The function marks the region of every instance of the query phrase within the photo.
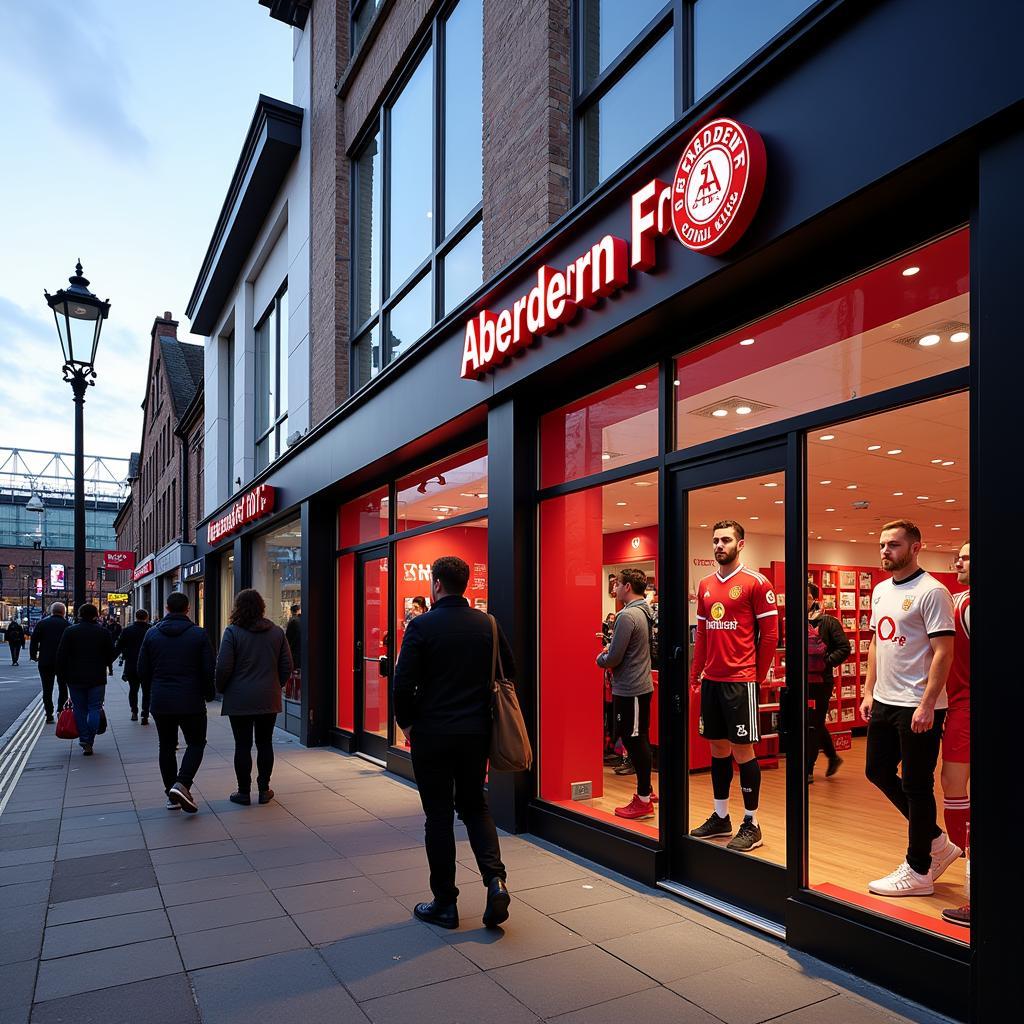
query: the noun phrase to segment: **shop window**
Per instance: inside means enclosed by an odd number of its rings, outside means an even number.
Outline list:
[[[487,504],[487,449],[485,443],[434,463],[398,481],[396,487],[396,530],[409,530],[483,510]]]
[[[387,536],[390,532],[389,512],[390,502],[387,485],[342,505],[339,514],[339,547],[346,548],[372,541]]]
[[[353,324],[352,391],[364,385],[389,363],[403,354],[482,282],[482,0],[463,0],[445,7],[431,27],[430,40],[408,78],[382,108],[371,135],[353,161]],[[368,0],[355,13],[354,27],[374,5]]]
[[[356,555],[344,554],[337,561],[337,644],[336,653],[337,681],[336,724],[339,729],[350,731],[354,730],[354,681],[355,619],[353,608],[356,568]]]
[[[894,785],[895,800],[902,800],[896,764],[881,741],[869,759],[868,725],[861,713],[873,637],[876,645],[875,716],[911,715],[919,690],[897,680],[901,664],[910,676],[926,673],[935,635],[953,628],[953,670],[937,707],[948,702],[941,745],[936,734],[937,767],[919,747],[902,763],[901,776],[926,779],[923,814],[965,849],[969,844],[969,598],[969,563],[970,478],[969,397],[958,394],[813,431],[807,438],[807,564],[814,619],[826,615],[832,622],[820,635],[845,635],[851,651],[827,676],[808,651],[807,679],[816,714],[810,717],[809,745],[816,756],[808,765],[808,886],[836,899],[968,943],[970,930],[942,918],[942,911],[969,903],[967,859],[938,853],[941,871],[933,892],[898,900],[886,897],[884,880],[908,855],[908,821],[872,779]],[[899,520],[914,522],[922,536],[916,560],[941,593],[925,598],[924,577],[893,586],[890,580],[908,576],[909,567],[886,567],[879,556],[884,524]],[[887,726],[878,736],[891,739],[898,735]],[[907,541],[907,532],[899,527],[893,533]],[[913,553],[906,543],[900,556]]]
[[[716,340],[678,358],[675,364],[676,446],[682,449],[728,436],[967,366],[970,356],[968,231],[961,230]]]
[[[633,821],[616,815],[615,809],[629,804],[638,784],[634,768],[617,736],[613,712],[612,679],[595,663],[613,633],[615,618],[624,606],[615,600],[614,584],[624,569],[642,569],[647,581],[643,599],[650,609],[651,635],[656,647],[659,569],[658,530],[658,476],[652,473],[544,500],[540,508],[540,568],[538,577],[540,610],[540,798],[655,838],[658,834],[658,803],[653,803],[650,815]],[[648,742],[652,752],[653,790],[658,791],[658,675],[656,665],[651,677],[649,704]],[[643,709],[644,726],[648,709]]]
[[[760,0],[697,0],[693,5],[693,52],[694,98],[698,100],[742,64],[812,4],[815,0],[772,0],[771,4]]]
[[[288,344],[288,307],[286,287],[277,295],[268,311],[255,329],[255,358],[256,376],[255,393],[256,473],[260,472],[283,453],[286,446],[287,428]]]
[[[658,454],[658,372],[656,367],[544,415],[540,425],[541,451],[541,487],[548,487],[624,466]]]
[[[252,586],[264,597],[267,617],[285,630],[291,650],[294,672],[285,685],[285,702],[299,702],[301,698],[301,681],[300,660],[304,629],[301,616],[302,557],[300,522],[297,518],[267,533],[261,534],[254,539],[252,547]]]
[[[219,635],[217,639],[218,645],[220,639],[229,622],[230,616],[234,601],[235,590],[234,581],[234,554],[230,550],[220,559],[219,588]]]

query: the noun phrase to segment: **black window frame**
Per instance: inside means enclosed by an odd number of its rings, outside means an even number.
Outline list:
[[[370,33],[370,28],[374,23],[379,12],[389,0],[352,0],[350,11],[350,54],[355,54]],[[356,34],[357,22],[361,12],[370,7],[374,8],[374,13],[366,24],[362,36],[357,39]]]
[[[277,409],[269,409],[269,424],[263,432],[255,435],[255,406],[254,410],[254,430],[253,455],[255,472],[259,473],[274,463],[284,452],[287,446],[286,437],[282,436],[282,429],[288,418],[287,396],[280,395],[281,367],[282,359],[287,360],[288,355],[287,351],[282,352],[281,310],[282,300],[288,289],[288,282],[286,278],[261,316],[254,325],[254,338],[270,316],[275,313],[275,334],[270,340],[270,344],[277,352],[272,393],[277,398]],[[272,437],[276,438],[276,446],[263,467],[259,463],[259,452],[260,444]],[[254,377],[258,387],[260,354],[258,344],[254,344]]]
[[[401,77],[382,99],[379,108],[352,148],[349,158],[351,167],[350,216],[352,252],[358,252],[361,221],[359,202],[359,163],[368,145],[376,138],[380,147],[380,185],[379,238],[373,255],[380,260],[379,275],[380,294],[371,301],[372,314],[357,323],[357,297],[360,285],[358,259],[352,258],[350,271],[351,316],[349,394],[354,393],[367,385],[377,375],[372,373],[366,380],[359,379],[358,345],[369,339],[374,328],[378,331],[380,354],[378,373],[395,361],[389,339],[390,314],[427,276],[431,274],[430,321],[420,338],[452,310],[445,310],[444,275],[446,257],[482,222],[483,196],[466,215],[445,235],[445,24],[461,0],[448,0],[436,12]],[[432,54],[432,241],[430,253],[394,288],[390,279],[390,204],[391,155],[390,132],[391,111],[428,52]],[[418,342],[418,338],[409,343],[403,355]],[[482,5],[486,0],[468,0]]]

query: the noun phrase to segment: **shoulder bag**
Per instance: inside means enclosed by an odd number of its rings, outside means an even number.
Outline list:
[[[533,765],[533,754],[524,719],[519,704],[514,683],[506,678],[501,664],[497,623],[493,615],[488,614],[492,632],[492,658],[491,681],[492,705],[492,726],[489,758],[491,771],[514,772],[528,771]]]
[[[74,715],[73,706],[70,698],[65,704],[58,716],[55,732],[56,737],[62,739],[77,739],[79,735]]]

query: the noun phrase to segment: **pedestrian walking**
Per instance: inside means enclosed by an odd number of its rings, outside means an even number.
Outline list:
[[[465,826],[487,894],[483,924],[492,928],[507,920],[510,898],[496,830],[484,792],[491,732],[493,632],[491,619],[481,611],[471,608],[464,596],[471,570],[466,562],[456,556],[438,558],[431,566],[431,610],[408,621],[394,677],[394,705],[396,720],[410,742],[413,768],[425,814],[425,842],[433,900],[414,907],[416,918],[451,929],[458,927],[454,817],[456,810]],[[508,643],[499,627],[497,634],[502,665],[508,675],[514,675],[514,659]]]
[[[148,724],[150,710],[151,688],[149,681],[143,681],[138,670],[139,653],[144,639],[150,628],[148,609],[138,609],[135,614],[135,621],[125,629],[117,631],[115,641],[115,655],[122,658],[124,667],[122,677],[129,685],[129,701],[132,722],[139,719],[139,692],[141,687],[141,724]]]
[[[72,702],[80,745],[85,756],[92,756],[95,737],[100,727],[108,671],[114,659],[113,644],[109,632],[98,623],[98,609],[92,603],[86,603],[79,608],[79,620],[64,630],[57,648],[57,676],[67,687]]]
[[[25,632],[18,620],[12,619],[9,624],[6,631],[6,641],[9,646],[12,664],[12,667],[18,667],[20,654],[25,642]]]
[[[257,787],[259,804],[267,804],[274,796],[270,784],[274,761],[272,741],[276,719],[282,708],[282,690],[292,673],[292,651],[283,630],[265,617],[265,602],[257,590],[245,588],[236,596],[229,623],[224,632],[216,664],[216,688],[223,695],[222,715],[228,715],[235,743],[234,760],[237,789],[228,799],[243,806],[251,803],[252,748],[255,740],[257,755]]]
[[[189,600],[184,593],[172,592],[167,599],[165,616],[144,635],[138,658],[138,671],[142,687],[151,687],[150,708],[158,732],[160,772],[168,800],[166,807],[195,813],[199,808],[190,791],[203,758],[207,732],[206,702],[214,699],[214,655],[205,631],[194,624],[188,616]],[[186,747],[179,766],[176,754],[178,728],[184,736]]]
[[[37,663],[47,724],[54,723],[53,687],[57,672],[57,653],[60,641],[65,631],[70,625],[67,618],[66,607],[62,602],[54,602],[50,607],[49,614],[40,621],[32,632],[30,646],[30,660]],[[58,679],[58,708],[63,708],[68,698],[67,687],[63,679]]]

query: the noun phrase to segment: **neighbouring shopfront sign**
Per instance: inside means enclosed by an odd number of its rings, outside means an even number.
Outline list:
[[[134,552],[128,551],[105,551],[104,555],[103,568],[110,570],[125,570],[134,569],[136,564],[136,557]]]
[[[228,511],[208,524],[208,543],[213,544],[222,538],[235,532],[248,523],[267,515],[273,511],[275,502],[275,489],[269,485],[259,485],[232,504]]]
[[[106,597],[108,604],[127,604],[129,596],[127,593],[108,593]]]
[[[182,582],[187,582],[195,579],[204,577],[205,573],[205,555],[183,566],[181,572],[181,578]]]
[[[63,591],[65,588],[65,576],[66,570],[65,565],[56,563],[51,563],[49,567],[49,589],[52,591]]]
[[[703,126],[687,143],[670,184],[654,178],[631,197],[631,241],[607,234],[562,270],[543,265],[537,271],[536,285],[498,313],[485,309],[465,325],[461,378],[475,380],[530,346],[537,339],[572,321],[581,308],[589,308],[628,284],[631,271],[651,271],[656,264],[656,239],[671,232],[690,251],[717,256],[732,247],[750,225],[763,193],[766,170],[765,144],[754,130],[729,119],[718,118]]]
[[[147,576],[153,572],[154,566],[154,558],[148,558],[134,569],[132,573],[132,577],[133,581],[137,581]]]

